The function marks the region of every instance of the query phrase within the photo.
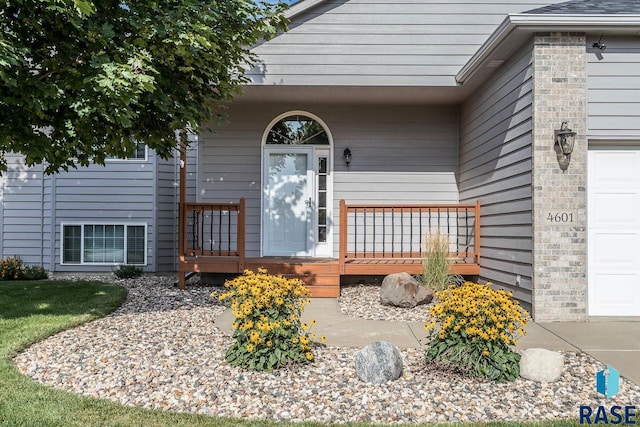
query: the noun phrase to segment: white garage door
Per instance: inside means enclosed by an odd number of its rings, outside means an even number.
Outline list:
[[[640,316],[640,149],[635,147],[615,149],[590,149],[588,161],[588,306],[590,316]]]

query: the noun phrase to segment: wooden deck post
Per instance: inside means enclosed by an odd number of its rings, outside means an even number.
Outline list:
[[[238,262],[239,272],[243,272],[245,268],[245,243],[246,238],[245,234],[246,232],[246,219],[245,198],[240,198],[238,215],[237,222],[237,240]]]
[[[181,140],[179,149],[180,153],[179,172],[179,225],[178,242],[179,262],[178,275],[179,287],[181,290],[185,290],[186,274],[182,267],[185,262],[186,234],[186,214],[185,210],[186,204],[186,168],[187,164],[186,151],[186,144]]]
[[[346,203],[344,199],[340,199],[340,206],[339,219],[340,223],[339,230],[339,268],[340,274],[345,274],[345,264],[347,249],[347,219],[348,219]]]
[[[481,200],[477,199],[476,204],[476,209],[475,232],[475,248],[476,260],[476,264],[480,265],[480,226],[481,208],[480,201]]]

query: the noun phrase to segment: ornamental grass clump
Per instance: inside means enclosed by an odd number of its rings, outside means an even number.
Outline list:
[[[218,296],[219,300],[228,303],[235,316],[233,338],[237,341],[226,351],[226,361],[233,365],[258,371],[269,371],[294,364],[308,363],[313,361],[312,342],[316,335],[308,333],[309,325],[300,321],[305,304],[309,303],[310,292],[300,279],[268,274],[266,269],[258,269],[257,273],[246,269],[242,276],[224,282],[227,291]]]
[[[434,233],[426,233],[424,240],[424,249],[422,261],[423,266],[422,283],[434,290],[442,290],[446,288],[450,282],[449,277],[449,272],[452,262],[450,255],[450,245],[448,235],[438,232]]]
[[[469,282],[462,285],[434,293],[438,301],[430,310],[430,321],[424,327],[430,331],[428,346],[426,353],[426,361],[462,374],[470,376],[482,377],[500,382],[513,381],[519,376],[519,365],[520,355],[513,350],[519,336],[524,335],[528,314],[512,296],[510,292],[492,289],[490,282],[485,285]]]

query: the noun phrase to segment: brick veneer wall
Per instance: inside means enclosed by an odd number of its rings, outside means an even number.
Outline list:
[[[586,123],[587,111],[586,39],[583,33],[539,33],[533,39],[533,77],[534,81],[533,126],[533,316],[536,321],[569,321],[584,320],[587,315],[587,253],[586,180],[587,158]],[[553,146],[554,132],[566,119],[571,129],[577,132],[575,147],[566,170],[562,170]],[[549,220],[550,213],[553,221]]]

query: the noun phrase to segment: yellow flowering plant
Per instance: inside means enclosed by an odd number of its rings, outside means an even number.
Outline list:
[[[42,267],[25,265],[21,259],[17,257],[8,257],[8,258],[0,260],[0,280],[4,281],[13,280],[41,280],[49,278],[46,272]]]
[[[218,296],[219,300],[228,304],[235,316],[233,326],[235,343],[227,349],[226,359],[230,364],[257,371],[271,371],[291,364],[312,362],[315,358],[312,349],[312,340],[316,336],[308,332],[310,325],[301,322],[301,316],[311,294],[300,279],[268,274],[266,269],[258,269],[257,273],[246,269],[240,277],[225,282],[226,291]]]
[[[520,355],[512,349],[520,335],[524,335],[528,314],[512,296],[508,291],[491,289],[491,283],[481,284],[467,282],[460,286],[450,288],[434,293],[438,302],[430,308],[430,317],[425,327],[430,333],[426,353],[426,363],[433,363],[470,376],[478,376],[501,382],[515,380],[519,375],[519,365]]]

